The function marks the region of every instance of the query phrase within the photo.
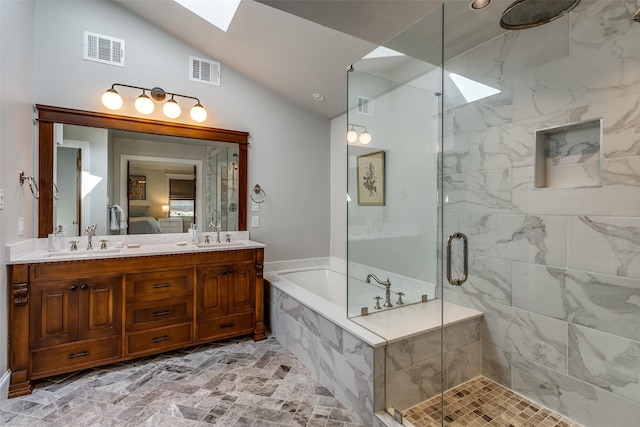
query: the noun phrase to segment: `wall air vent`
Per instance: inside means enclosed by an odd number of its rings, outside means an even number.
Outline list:
[[[357,112],[361,114],[372,116],[373,114],[373,99],[360,96],[357,96]]]
[[[83,59],[100,63],[124,67],[125,63],[124,51],[124,40],[119,39],[86,31],[84,33]]]
[[[190,61],[189,76],[190,80],[209,84],[217,86],[220,86],[220,63],[215,61],[190,56],[189,61]]]

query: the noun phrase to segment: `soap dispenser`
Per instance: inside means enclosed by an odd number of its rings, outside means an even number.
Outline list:
[[[190,228],[189,231],[189,235],[191,243],[198,243],[198,238],[196,225],[192,223]]]

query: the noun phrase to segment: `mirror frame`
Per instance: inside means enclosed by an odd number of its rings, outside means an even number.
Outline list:
[[[149,134],[162,135],[234,143],[239,143],[239,184],[238,231],[246,231],[248,178],[248,132],[207,127],[110,114],[36,104],[38,116],[38,181],[40,196],[38,200],[38,237],[46,237],[53,229],[53,213],[54,209],[53,198],[54,179],[53,175],[54,167],[54,123],[139,132]]]

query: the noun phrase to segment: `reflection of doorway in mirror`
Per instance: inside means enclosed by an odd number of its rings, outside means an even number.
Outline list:
[[[65,233],[70,237],[79,236],[80,224],[81,223],[82,197],[81,191],[82,187],[82,149],[68,145],[75,145],[69,144],[65,146],[58,146],[56,152],[57,160],[56,181],[58,188],[62,189],[59,193],[59,197],[55,205],[55,221],[56,226],[62,226]]]

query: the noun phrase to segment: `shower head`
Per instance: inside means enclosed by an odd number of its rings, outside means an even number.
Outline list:
[[[512,30],[517,30],[529,28],[545,24],[567,14],[577,6],[580,0],[515,0],[503,13],[500,23],[501,27]]]

